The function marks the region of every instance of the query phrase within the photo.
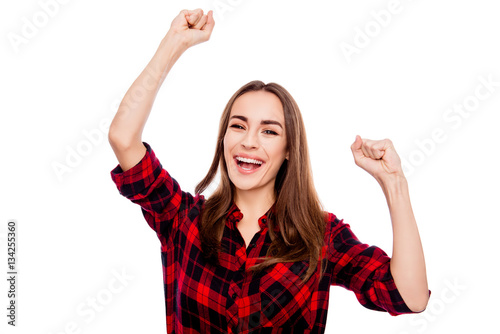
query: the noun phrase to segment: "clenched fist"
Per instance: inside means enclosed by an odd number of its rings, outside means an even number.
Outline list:
[[[358,134],[351,148],[356,165],[362,168],[380,182],[388,179],[392,177],[404,176],[400,158],[395,149],[391,140],[387,139],[381,140],[376,140],[362,139]]]
[[[174,20],[172,21],[170,29],[167,34],[171,36],[175,40],[181,43],[186,48],[188,48],[195,45],[209,40],[211,34],[215,24],[213,17],[213,12],[211,9],[207,14],[203,14],[203,10],[198,8],[194,10],[182,10]]]

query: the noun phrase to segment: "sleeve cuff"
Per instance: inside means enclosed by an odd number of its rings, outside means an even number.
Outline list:
[[[384,306],[383,308],[392,316],[395,316],[403,314],[414,314],[423,312],[425,309],[421,311],[413,311],[408,307],[396,286],[394,279],[390,270],[390,260],[389,263],[389,268],[378,273],[374,276],[375,284],[379,284],[380,288],[374,291],[387,291],[387,293],[378,293],[377,299],[381,301]],[[429,289],[429,296],[431,295],[431,291]]]
[[[162,166],[151,147],[148,143],[142,142],[146,148],[146,152],[143,158],[133,167],[124,172],[119,164],[110,172],[113,181],[117,187],[120,194],[129,199],[133,198],[151,185],[159,175],[162,169]]]

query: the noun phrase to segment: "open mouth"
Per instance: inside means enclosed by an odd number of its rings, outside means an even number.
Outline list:
[[[255,170],[261,167],[263,163],[263,162],[258,160],[240,157],[238,155],[235,159],[238,166],[242,169],[246,171],[250,171]]]

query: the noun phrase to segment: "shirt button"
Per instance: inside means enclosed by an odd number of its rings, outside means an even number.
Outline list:
[[[265,225],[267,221],[267,219],[263,218],[265,219],[262,219],[262,221]]]
[[[253,248],[256,247],[256,244],[254,243],[252,243],[248,246]]]
[[[237,298],[237,294],[235,292],[232,296],[232,299],[236,299]]]

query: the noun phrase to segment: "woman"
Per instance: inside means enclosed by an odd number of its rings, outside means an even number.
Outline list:
[[[142,141],[141,135],[158,90],[174,63],[189,47],[208,40],[214,27],[213,13],[199,10],[184,10],[176,17],[153,58],[127,92],[110,127],[109,140],[120,164],[110,173],[121,194],[140,205],[145,218],[160,240],[161,244],[165,291],[167,328],[169,333],[323,333],[325,328],[330,285],[339,285],[353,291],[363,306],[395,315],[423,311],[429,298],[423,253],[409,198],[407,185],[397,153],[389,140],[373,141],[357,137],[351,147],[356,164],[374,176],[383,189],[390,210],[394,236],[393,258],[389,258],[381,249],[361,243],[343,221],[322,209],[312,182],[304,127],[298,106],[288,92],[278,84],[253,81],[240,88],[229,101],[221,117],[216,153],[209,172],[196,188],[194,196],[181,190],[179,185],[161,165],[150,145]],[[201,194],[211,183],[218,169],[222,179],[213,195],[207,199]],[[141,96],[140,101],[134,101],[134,96]]]

